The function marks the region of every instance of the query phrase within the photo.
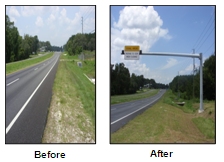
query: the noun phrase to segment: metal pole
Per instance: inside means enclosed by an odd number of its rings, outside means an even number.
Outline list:
[[[180,95],[179,90],[179,70],[178,72],[178,102],[179,100]]]
[[[194,101],[194,79],[195,65],[195,59],[193,57],[193,103]],[[193,53],[194,55],[195,51],[193,48]]]
[[[198,112],[201,113],[204,111],[203,106],[203,69],[202,65],[203,59],[202,53],[200,53],[200,108]]]
[[[82,18],[82,35],[83,33],[83,16]]]
[[[147,53],[143,53],[139,55],[148,55],[163,56],[170,56],[185,57],[200,58],[200,54],[196,54],[182,53],[173,53],[159,52],[149,52]],[[121,54],[123,54],[122,52]]]
[[[200,60],[200,107],[198,111],[200,113],[202,113],[204,111],[203,106],[203,71],[202,67],[203,61],[202,53],[198,54],[194,54],[182,53],[174,53],[158,52],[152,52],[144,53],[140,52],[140,55],[149,55],[164,56],[170,56],[185,57],[199,58]],[[123,49],[121,54],[124,54],[124,50]],[[179,76],[179,71],[178,74]],[[179,87],[178,88],[179,90]]]

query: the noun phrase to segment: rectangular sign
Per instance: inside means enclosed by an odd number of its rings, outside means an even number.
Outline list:
[[[139,52],[138,52],[124,51],[124,59],[127,60],[139,60]]]
[[[125,46],[124,51],[139,51],[140,50],[140,46]]]

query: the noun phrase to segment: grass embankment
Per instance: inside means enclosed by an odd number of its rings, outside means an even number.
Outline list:
[[[47,59],[48,59],[53,56],[53,52],[50,53],[45,55],[44,56],[30,59],[22,60],[23,61],[14,62],[6,64],[6,75],[17,71],[31,66],[41,62]]]
[[[145,89],[141,91],[139,91],[135,94],[127,95],[119,95],[111,96],[111,104],[117,104],[119,103],[131,101],[145,98],[150,97],[158,93],[159,90],[155,89]]]
[[[214,101],[204,101],[204,112],[199,114],[198,111],[199,107],[199,103],[194,103],[191,101],[184,101],[187,103],[183,106],[176,105],[174,99],[173,101],[174,96],[171,91],[167,91],[161,100],[131,121],[126,125],[115,133],[111,134],[111,143],[215,143],[215,105]]]
[[[95,68],[92,67],[94,63],[88,64],[83,63],[83,67],[78,67],[77,64],[78,59],[77,56],[70,56],[62,54],[60,60],[54,83],[53,90],[53,94],[49,111],[47,122],[45,129],[44,134],[42,141],[44,143],[95,143],[95,85],[88,80],[83,74],[89,75],[95,73]],[[84,68],[94,70],[89,72]],[[96,62],[93,59],[92,62]]]

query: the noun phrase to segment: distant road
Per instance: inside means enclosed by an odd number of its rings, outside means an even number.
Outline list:
[[[158,101],[163,95],[166,91],[167,90],[160,90],[157,94],[151,97],[139,100],[117,104],[111,105],[110,111],[111,119],[110,117],[111,123],[111,127],[110,125],[111,133],[112,133],[116,131],[126,124],[129,121],[144,111],[149,107]]]
[[[57,52],[49,59],[41,63],[36,65],[17,72],[6,76],[6,109],[6,118],[5,122],[6,128],[6,143],[41,143],[43,133],[47,118],[47,112],[50,105],[52,94],[52,88],[56,72],[57,71],[58,61],[61,53]]]

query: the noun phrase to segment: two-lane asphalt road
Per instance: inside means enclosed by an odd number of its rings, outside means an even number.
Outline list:
[[[57,71],[58,61],[61,53],[56,52],[53,57],[41,63],[36,65],[6,76],[6,123],[6,143],[41,143],[43,133],[47,118],[47,114],[51,99],[52,93],[52,88],[56,72]]]
[[[160,99],[165,92],[167,90],[160,90],[157,94],[149,98],[127,102],[119,104],[111,105],[110,116],[111,114],[111,133],[115,132],[116,131],[126,124],[129,121],[135,117],[139,114],[146,110],[147,108],[155,103]]]

